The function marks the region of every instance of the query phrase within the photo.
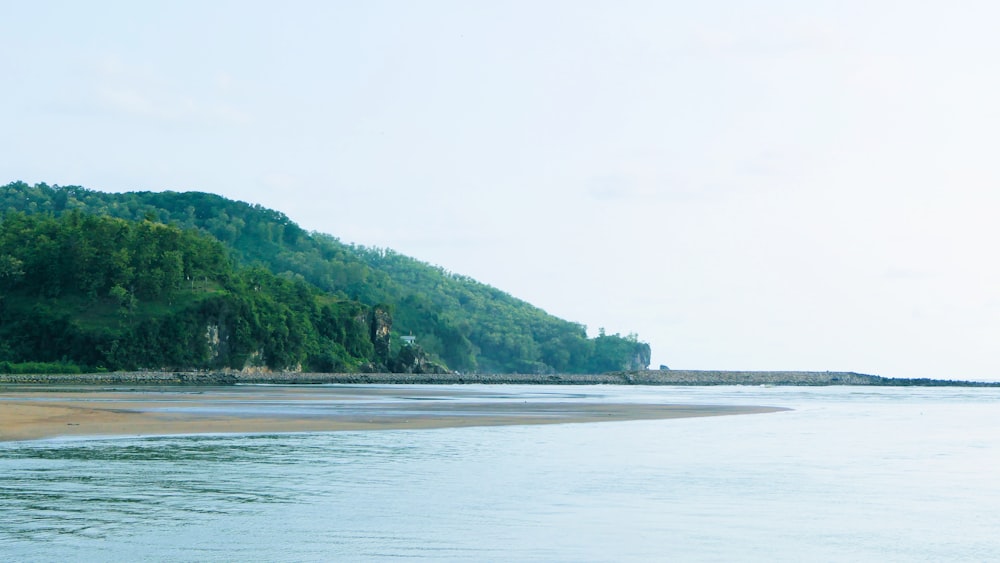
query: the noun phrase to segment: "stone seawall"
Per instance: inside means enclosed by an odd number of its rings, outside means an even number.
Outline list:
[[[647,370],[601,374],[570,374],[548,375],[518,374],[394,374],[374,373],[343,374],[287,372],[279,373],[197,372],[121,372],[89,374],[0,374],[0,384],[45,385],[199,385],[203,386],[245,384],[540,384],[585,385],[608,384],[631,385],[749,385],[804,386],[855,385],[895,386],[1000,386],[1000,382],[994,383],[924,379],[898,379],[848,372],[760,371]]]

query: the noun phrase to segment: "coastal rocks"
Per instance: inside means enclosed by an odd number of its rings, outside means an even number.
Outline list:
[[[69,374],[0,374],[0,384],[29,385],[110,385],[114,386],[127,385],[162,385],[166,386],[179,385],[207,386],[234,385],[242,379],[236,374],[229,372],[188,372],[145,371],[141,372],[120,372]]]
[[[237,375],[227,372],[196,372],[192,373],[180,372],[173,374],[176,383],[184,385],[233,385],[238,382]]]
[[[549,375],[527,374],[465,374],[452,372],[432,373],[415,371],[407,373],[309,373],[252,371],[178,372],[123,372],[84,374],[0,374],[0,385],[198,385],[207,386],[243,383],[270,384],[465,384],[648,385],[696,386],[701,385],[806,386],[856,385],[863,386],[933,386],[1000,387],[1000,382],[980,382],[922,379],[898,379],[847,372],[755,372],[673,370],[667,371],[650,370],[644,371],[597,374],[569,374]],[[422,370],[434,369],[427,364],[419,364]]]
[[[432,361],[421,347],[414,344],[410,344],[402,347],[396,357],[391,360],[389,368],[391,372],[405,374],[446,374],[450,371],[438,363]]]
[[[615,372],[630,384],[641,385],[703,385],[804,386],[822,386],[843,385],[866,386],[994,386],[999,384],[944,380],[893,378],[850,372],[768,371],[725,371],[703,370],[649,370],[647,371]]]
[[[645,370],[649,365],[651,358],[650,346],[642,346],[637,344],[632,355],[628,360],[626,370],[629,371]]]

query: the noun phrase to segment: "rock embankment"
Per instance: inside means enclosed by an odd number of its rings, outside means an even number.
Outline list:
[[[743,385],[808,386],[852,385],[898,386],[1000,386],[996,383],[924,379],[898,379],[848,372],[665,370],[646,370],[585,375],[571,374],[549,375],[521,374],[400,374],[368,373],[346,374],[283,372],[275,373],[195,372],[122,372],[87,374],[0,374],[0,384],[93,385],[230,385],[239,383],[258,384],[549,384],[576,385],[614,384],[635,385]]]
[[[849,385],[877,385],[884,384],[884,378],[876,376],[849,372],[768,371],[721,371],[699,370],[648,370],[650,371],[622,373],[623,377],[630,378],[633,384],[660,385],[782,385],[805,386]]]

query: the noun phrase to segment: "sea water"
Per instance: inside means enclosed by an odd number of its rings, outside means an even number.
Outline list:
[[[58,439],[0,444],[0,560],[11,561],[635,561],[1000,561],[1000,390],[959,388],[783,387],[567,387],[489,386],[512,402],[543,396],[567,401],[769,405],[795,410],[765,414],[623,422],[358,432],[97,439]]]

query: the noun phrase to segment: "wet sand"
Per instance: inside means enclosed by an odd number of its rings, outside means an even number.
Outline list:
[[[165,388],[126,390],[83,388],[6,387],[0,390],[0,441],[24,440],[65,436],[140,436],[215,433],[260,433],[433,428],[639,420],[763,413],[787,410],[773,407],[718,405],[685,405],[626,403],[603,403],[579,394],[569,393],[541,399],[488,391],[438,387],[432,390],[406,386],[269,387],[241,386],[218,388]]]

